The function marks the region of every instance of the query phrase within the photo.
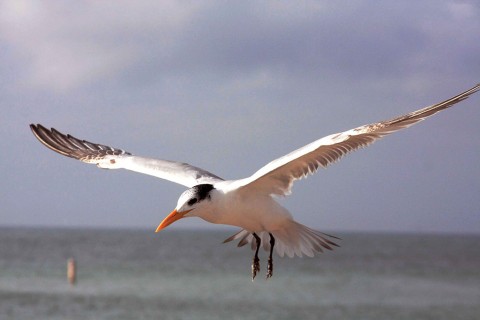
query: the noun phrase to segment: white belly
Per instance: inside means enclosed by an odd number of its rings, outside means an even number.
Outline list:
[[[251,232],[270,231],[281,229],[285,222],[292,220],[291,214],[270,196],[257,196],[253,195],[248,197],[242,197],[234,193],[226,195],[222,202],[218,204],[215,214],[215,223],[237,226]]]

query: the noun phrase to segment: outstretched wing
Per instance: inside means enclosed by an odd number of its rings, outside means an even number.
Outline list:
[[[362,126],[340,133],[333,134],[320,139],[309,144],[269,163],[255,173],[251,177],[235,181],[227,186],[232,189],[240,189],[244,188],[257,193],[285,196],[289,194],[294,181],[316,172],[320,167],[324,168],[341,158],[348,153],[367,146],[389,134],[411,126],[438,112],[450,107],[463,100],[480,89],[480,83],[472,88],[456,96],[444,101],[390,120],[384,121]]]
[[[104,145],[90,142],[78,139],[70,135],[66,135],[53,128],[49,130],[39,124],[35,125],[31,123],[30,127],[33,133],[41,143],[50,149],[61,154],[81,161],[87,163],[96,164],[99,168],[114,169],[125,169],[157,177],[190,187],[204,183],[209,183],[213,184],[224,180],[219,177],[202,169],[195,167],[185,163],[156,159],[140,157],[134,155],[121,149],[114,148]]]

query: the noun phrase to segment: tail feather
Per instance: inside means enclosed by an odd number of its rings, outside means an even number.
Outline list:
[[[340,247],[333,240],[341,240],[340,238],[309,228],[292,220],[287,222],[284,228],[270,232],[275,238],[275,250],[280,257],[287,255],[288,257],[301,256],[305,255],[311,257],[317,254],[324,252],[324,249],[333,250],[333,247]],[[250,243],[252,250],[256,250],[256,243],[251,232],[243,229],[225,240],[223,243],[238,240],[238,248]],[[256,233],[261,239],[263,249],[266,251],[270,250],[269,231],[261,231]]]

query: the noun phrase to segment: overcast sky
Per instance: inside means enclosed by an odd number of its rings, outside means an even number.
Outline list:
[[[132,227],[153,229],[174,208],[183,186],[124,170],[104,171],[52,152],[37,142],[27,125],[37,122],[87,140],[121,148],[138,155],[188,162],[228,179],[245,178],[269,161],[326,135],[399,115],[444,100],[480,82],[480,9],[478,1],[216,1],[46,1],[6,0],[0,1],[0,169],[0,226]],[[411,128],[388,137],[295,184],[292,196],[281,200],[298,221],[319,230],[437,232],[480,232],[480,92],[467,100]],[[208,223],[198,219],[184,219],[168,228],[207,227]]]

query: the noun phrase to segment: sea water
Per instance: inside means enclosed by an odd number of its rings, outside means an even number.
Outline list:
[[[265,281],[267,252],[261,252],[261,273],[251,282],[251,262],[253,253],[248,247],[236,248],[235,244],[221,244],[222,240],[231,235],[232,230],[209,231],[201,230],[166,230],[158,233],[142,230],[56,229],[1,228],[0,233],[0,319],[272,319],[480,319],[480,235],[466,235],[333,233],[342,238],[341,247],[313,258],[286,258],[274,257],[274,277]],[[74,257],[77,267],[77,283],[71,286],[67,280],[67,261]]]

